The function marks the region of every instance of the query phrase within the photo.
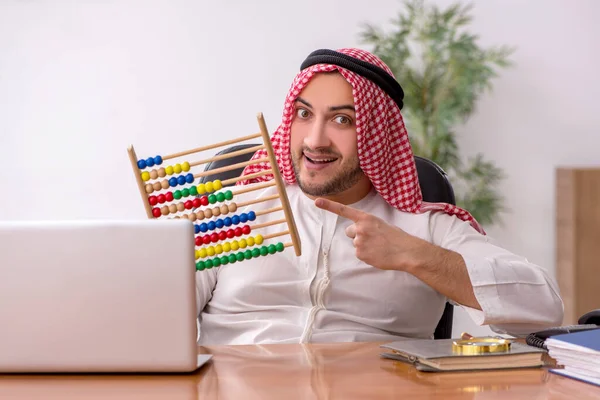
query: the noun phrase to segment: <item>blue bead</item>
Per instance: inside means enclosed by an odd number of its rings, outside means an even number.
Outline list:
[[[224,221],[225,226],[229,227],[230,226],[232,225],[232,221],[230,217],[225,217],[223,223]]]
[[[154,163],[157,165],[161,165],[163,161],[161,156],[159,155],[158,155],[154,157]]]
[[[208,225],[205,223],[201,223],[199,226],[200,231],[203,232],[203,233],[208,231]]]
[[[146,161],[142,159],[140,159],[137,163],[137,165],[139,169],[143,169],[146,168]]]
[[[177,177],[177,181],[180,185],[184,185],[186,183],[186,179],[184,175],[179,175],[181,176]]]
[[[208,229],[210,230],[214,230],[216,227],[216,225],[214,221],[210,221],[209,223],[208,221]]]
[[[171,178],[170,178],[168,182],[171,187],[176,187],[177,185],[177,178],[173,177]]]
[[[186,183],[192,183],[194,182],[194,178],[193,174],[189,173],[185,176]]]
[[[219,220],[215,221],[216,227],[220,229],[221,227],[222,229],[224,225],[224,221],[221,219],[217,219]]]
[[[242,213],[239,218],[240,222],[243,223],[244,223],[248,221],[248,217],[247,217],[246,213]]]
[[[146,159],[146,163],[148,167],[150,167],[154,166],[154,159],[152,157],[148,157],[150,158]]]
[[[200,231],[200,226],[196,224],[195,223],[194,228],[195,234],[198,234]]]
[[[247,215],[249,221],[254,221],[256,219],[256,215],[254,211],[250,211]]]
[[[236,225],[240,223],[240,219],[239,216],[235,215],[232,218],[232,222],[235,226]]]

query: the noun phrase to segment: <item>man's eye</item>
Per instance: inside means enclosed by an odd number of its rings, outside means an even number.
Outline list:
[[[339,116],[335,119],[337,123],[344,124],[349,124],[351,122],[349,118],[345,116]]]
[[[298,109],[297,111],[297,115],[301,118],[307,118],[309,114],[307,110],[303,109]]]

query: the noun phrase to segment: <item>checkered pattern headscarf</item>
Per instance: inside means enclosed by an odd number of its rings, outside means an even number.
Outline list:
[[[469,222],[479,233],[486,234],[479,224],[467,211],[453,205],[444,203],[428,203],[423,201],[413,154],[398,103],[376,84],[371,80],[338,65],[323,63],[317,63],[300,71],[295,78],[285,100],[282,121],[270,139],[272,144],[283,180],[289,184],[296,182],[290,151],[290,130],[295,110],[294,104],[297,97],[315,73],[338,70],[352,86],[356,113],[356,127],[358,151],[360,166],[372,183],[379,194],[393,207],[405,212],[420,213],[439,210]],[[373,54],[363,50],[350,48],[337,50],[337,52],[379,67],[393,77],[393,73],[385,63]],[[241,175],[256,173],[271,168],[267,162],[247,166]],[[253,179],[240,181],[237,185],[270,180],[274,177],[270,174]],[[253,159],[266,157],[266,150],[261,150],[254,154]]]

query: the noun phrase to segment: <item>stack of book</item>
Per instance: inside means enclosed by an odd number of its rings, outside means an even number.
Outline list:
[[[548,354],[556,361],[557,365],[564,368],[551,369],[551,372],[596,385],[600,386],[600,329],[590,330],[553,336],[545,340],[545,344],[548,350]]]

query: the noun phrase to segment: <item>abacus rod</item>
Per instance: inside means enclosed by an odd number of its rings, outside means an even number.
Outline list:
[[[279,195],[272,195],[267,197],[246,201],[247,202],[236,203],[237,207],[239,208],[254,204],[260,203],[261,202],[275,199],[279,198]]]
[[[206,146],[195,148],[190,150],[184,151],[179,152],[162,157],[163,160],[166,160],[199,152],[237,143],[247,140],[256,138],[261,137],[261,133],[253,134],[242,137],[235,139],[229,140]]]
[[[190,167],[206,164],[210,162],[217,161],[233,157],[240,155],[258,151],[265,148],[264,145],[258,145],[253,147],[233,152],[216,156],[206,159],[194,162],[189,163]]]
[[[268,222],[267,222],[250,226],[251,231],[262,228],[274,225],[282,224],[287,222],[285,218],[282,219]]]
[[[265,235],[263,236],[263,240],[267,240],[273,238],[286,235],[287,234],[289,234],[289,230],[288,230],[277,233],[269,234],[270,235]]]
[[[289,201],[278,166],[276,158],[270,139],[267,127],[262,113],[257,113],[257,119],[263,139],[263,143],[265,144],[272,168],[274,177],[277,184],[279,194],[290,232],[291,239],[294,246],[296,256],[301,256],[301,244],[299,236]]]
[[[263,171],[251,174],[241,176],[229,179],[222,181],[222,185],[225,186],[244,180],[248,179],[252,179],[260,176],[269,174],[273,172],[272,169],[268,169]]]
[[[270,181],[272,182],[268,182],[260,184],[254,186],[246,187],[235,192],[231,192],[234,197],[238,195],[253,191],[258,190],[276,185],[276,182]]]
[[[256,211],[255,214],[257,217],[260,216],[270,213],[283,210],[283,207],[279,206],[280,207],[275,207],[268,209],[260,211]]]
[[[153,218],[152,210],[148,201],[148,197],[146,193],[144,184],[139,173],[139,169],[137,165],[137,156],[135,151],[133,145],[128,146],[128,153],[138,187],[148,218],[151,219]]]
[[[200,173],[194,175],[194,178],[198,178],[212,175],[232,170],[250,165],[259,163],[263,162],[267,162],[270,160],[267,158],[259,158],[261,159],[251,160],[219,168],[218,168]]]

